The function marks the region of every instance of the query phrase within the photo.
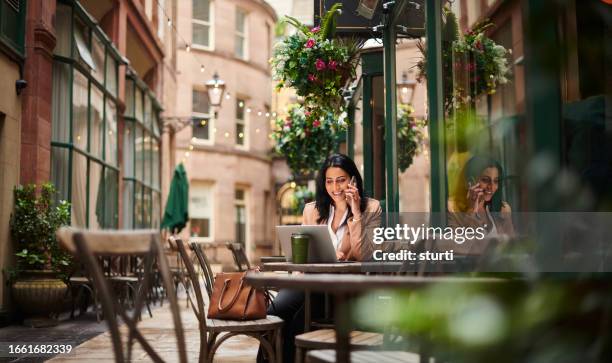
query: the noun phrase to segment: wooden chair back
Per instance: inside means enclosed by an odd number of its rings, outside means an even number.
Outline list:
[[[240,243],[230,243],[232,242],[226,244],[228,248],[232,253],[235,262],[239,271],[242,272],[250,269],[251,267],[245,252],[243,245]]]
[[[203,274],[204,281],[206,290],[209,298],[210,299],[212,295],[212,291],[214,283],[214,275],[208,259],[205,254],[203,249],[202,244],[193,242],[189,244],[191,249],[194,252],[198,261]]]
[[[105,317],[109,327],[116,362],[128,362],[132,360],[131,354],[134,340],[138,341],[143,349],[155,363],[164,361],[147,340],[137,327],[137,322],[151,284],[151,279],[154,274],[152,266],[157,266],[165,289],[167,289],[176,337],[179,362],[187,363],[187,356],[184,332],[180,316],[179,309],[166,259],[159,241],[159,231],[153,230],[119,231],[92,231],[63,227],[56,234],[62,246],[80,259],[85,265],[98,293]],[[103,272],[98,262],[98,258],[104,256],[123,256],[140,257],[144,259],[143,278],[143,286],[139,289],[135,303],[134,312],[130,318],[126,312],[120,305]],[[116,312],[128,328],[127,350],[123,345]]]

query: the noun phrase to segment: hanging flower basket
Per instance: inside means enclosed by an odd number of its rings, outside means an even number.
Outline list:
[[[414,109],[411,105],[401,105],[398,110],[397,127],[398,163],[398,167],[401,172],[404,172],[413,163],[414,159],[421,151],[426,137],[425,130],[427,123],[425,120],[419,120],[412,116]]]
[[[442,63],[443,69],[444,103],[445,110],[449,113],[454,109],[475,102],[475,98],[484,94],[494,94],[499,84],[507,84],[510,71],[508,64],[508,56],[511,52],[485,35],[487,29],[495,25],[488,21],[478,23],[469,31],[462,35],[460,34],[457,19],[450,9],[444,8],[444,21],[442,32]],[[426,44],[420,42],[418,46],[424,58],[417,65],[419,72],[419,80],[427,77],[426,70],[427,66],[426,51]]]
[[[285,157],[290,169],[297,175],[308,175],[316,172],[327,156],[334,152],[339,142],[339,133],[346,130],[346,124],[342,116],[338,121],[332,112],[306,108],[300,105],[291,105],[288,111],[288,116],[283,119],[279,117],[276,121],[276,126],[271,138],[276,142],[275,151]]]
[[[273,78],[277,82],[277,89],[284,87],[293,87],[299,96],[304,96],[308,105],[338,111],[342,104],[342,89],[350,78],[354,77],[358,59],[357,54],[362,42],[354,39],[347,40],[334,38],[335,26],[335,17],[340,13],[341,4],[337,3],[325,14],[321,21],[321,27],[309,28],[294,18],[287,16],[285,21],[292,25],[297,29],[296,33],[286,38],[275,46],[273,57],[270,61],[273,72]]]

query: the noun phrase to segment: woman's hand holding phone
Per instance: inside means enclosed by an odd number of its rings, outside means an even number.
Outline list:
[[[360,205],[360,198],[359,191],[356,184],[355,176],[352,176],[350,181],[346,189],[344,190],[347,203],[353,215],[353,219],[359,219],[361,214]]]
[[[468,184],[468,189],[467,198],[469,202],[471,211],[476,213],[479,211],[481,203],[484,201],[484,190],[481,188],[479,183],[472,179]]]

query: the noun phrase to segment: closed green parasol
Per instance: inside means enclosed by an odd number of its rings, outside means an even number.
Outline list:
[[[172,181],[171,182],[169,193],[161,225],[162,229],[168,229],[173,233],[178,233],[185,227],[189,218],[188,211],[188,193],[189,185],[185,169],[181,162],[175,169]]]

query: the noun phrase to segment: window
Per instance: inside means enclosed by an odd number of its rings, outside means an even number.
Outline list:
[[[245,121],[245,101],[242,99],[237,99],[236,102],[236,144],[242,146],[246,146],[247,137],[247,133]]]
[[[132,72],[128,72],[126,80],[126,104],[123,153],[124,157],[123,172],[123,214],[124,228],[159,228],[161,216],[160,163],[160,149],[159,104],[150,91]]]
[[[192,44],[194,45],[203,47],[208,49],[212,48],[212,5],[210,0],[192,0],[193,7],[192,30]]]
[[[211,120],[210,113],[210,103],[207,91],[194,89],[192,92],[192,137],[198,140],[211,141],[210,132],[212,128],[210,124]]]
[[[235,56],[241,59],[248,59],[247,52],[248,54],[247,45],[247,16],[246,12],[240,9],[236,9],[235,22]]]
[[[246,210],[246,191],[238,187],[235,191],[235,233],[236,243],[240,243],[244,246],[246,243],[246,227],[247,223]]]
[[[213,184],[200,182],[192,182],[190,186],[189,195],[189,208],[190,224],[191,228],[190,233],[191,237],[198,237],[204,240],[212,240],[213,212]]]
[[[17,54],[20,58],[24,58],[25,53],[24,47],[25,29],[26,0],[2,0],[0,3],[0,42],[10,50]]]
[[[71,5],[58,2],[56,17],[58,26],[56,29],[58,45],[55,50],[52,78],[52,135],[51,150],[52,180],[58,189],[60,198],[70,201],[72,207],[71,211],[72,225],[94,229],[107,228],[118,228],[119,168],[118,162],[117,115],[117,70],[121,58],[100,28],[75,16]],[[21,5],[25,2],[15,1]],[[74,32],[70,31],[74,26]]]

